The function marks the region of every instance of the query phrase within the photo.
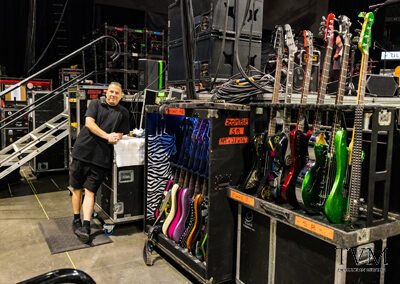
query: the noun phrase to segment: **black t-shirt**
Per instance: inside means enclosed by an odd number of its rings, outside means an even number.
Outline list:
[[[72,153],[73,158],[105,168],[111,168],[113,157],[113,149],[112,145],[108,143],[108,141],[90,132],[87,127],[83,127],[78,136],[75,142]],[[120,105],[114,106],[107,105],[106,101],[92,100],[89,105],[85,116],[93,118],[98,126],[107,133],[111,133],[113,132],[126,134],[129,133],[129,114],[126,108]]]

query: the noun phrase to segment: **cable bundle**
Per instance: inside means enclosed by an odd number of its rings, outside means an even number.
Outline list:
[[[249,75],[249,79],[253,82],[262,87],[262,89],[256,87],[250,84],[246,79],[241,76],[241,74],[237,74],[232,77],[226,82],[211,91],[213,95],[212,100],[223,100],[230,103],[248,103],[252,97],[268,92],[269,93],[273,93],[274,77],[269,74],[265,74],[253,67],[252,66]]]

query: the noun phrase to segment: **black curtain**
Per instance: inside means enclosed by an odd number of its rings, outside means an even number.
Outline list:
[[[0,65],[5,66],[7,76],[18,77],[22,75],[24,68],[27,27],[29,4],[28,0],[23,1],[3,0],[0,3],[0,9],[1,13],[0,20],[0,38],[1,42],[0,47]]]

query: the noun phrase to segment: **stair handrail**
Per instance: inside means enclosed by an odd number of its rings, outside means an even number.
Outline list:
[[[46,67],[40,70],[32,75],[13,85],[1,92],[0,93],[0,98],[4,96],[6,94],[20,87],[27,82],[32,79],[59,65],[59,64],[85,50],[103,40],[110,39],[112,40],[115,47],[114,53],[110,56],[112,61],[115,61],[119,57],[121,52],[121,48],[119,43],[114,37],[105,35],[94,40],[82,47]]]
[[[56,89],[45,95],[38,100],[29,105],[26,106],[17,111],[16,112],[0,121],[0,130],[6,127],[12,123],[16,121],[27,114],[33,111],[48,101],[59,95],[59,94],[63,92],[73,85],[83,81],[94,74],[96,72],[94,71],[93,71],[86,75],[82,74],[72,79],[66,83],[56,88]],[[11,118],[12,120],[4,124],[3,123],[8,120],[10,120]],[[17,115],[22,112],[24,112],[18,116]],[[36,105],[33,107],[31,106]]]

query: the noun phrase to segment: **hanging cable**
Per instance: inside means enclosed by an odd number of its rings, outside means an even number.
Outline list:
[[[28,71],[27,73],[30,74],[30,73],[38,64],[43,58],[47,51],[54,39],[58,31],[63,18],[67,7],[68,5],[69,0],[66,0],[61,14],[57,25],[53,34],[49,42],[36,62]]]
[[[217,66],[215,74],[214,79],[212,82],[210,89],[212,90],[214,85],[215,84],[219,74],[219,71],[225,47],[226,35],[228,21],[230,2],[230,0],[227,0],[226,5],[226,10],[225,12],[223,36],[221,46],[220,54],[218,60]]]

